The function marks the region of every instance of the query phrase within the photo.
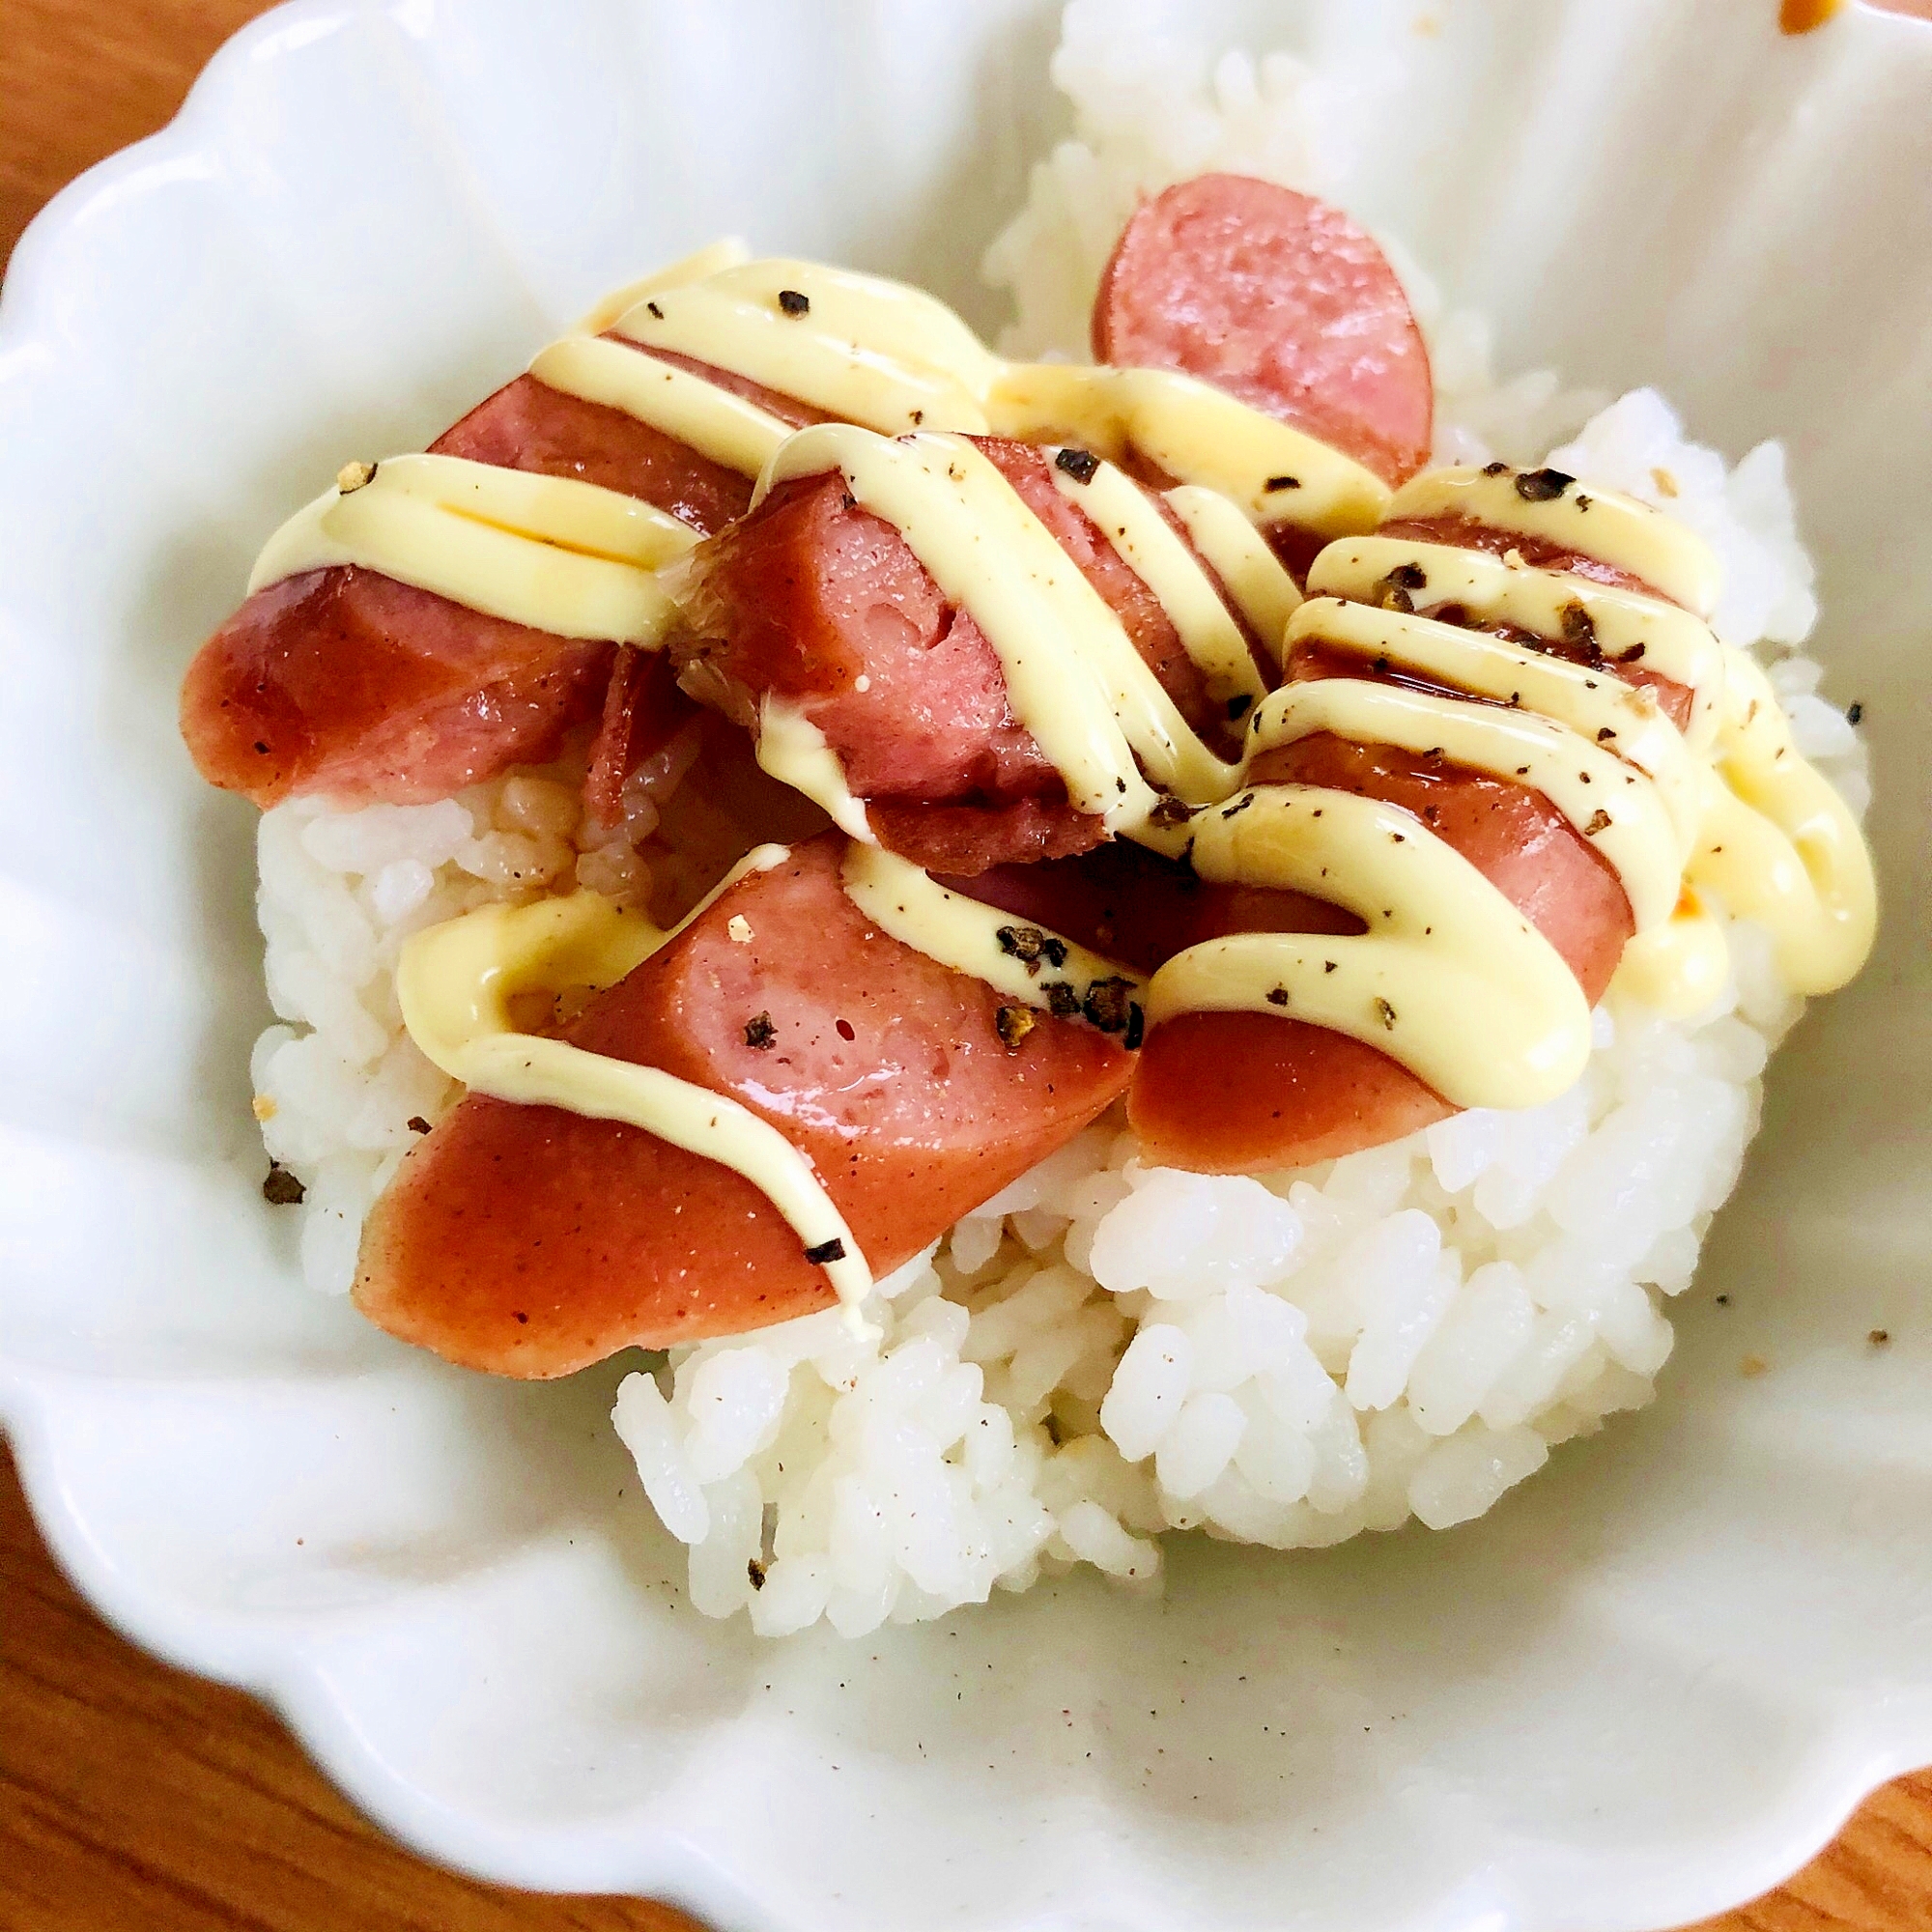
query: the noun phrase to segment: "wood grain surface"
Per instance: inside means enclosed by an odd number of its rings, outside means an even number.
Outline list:
[[[695,1932],[690,1920],[656,1904],[610,1898],[543,1898],[473,1884],[427,1865],[392,1845],[332,1792],[270,1713],[245,1694],[194,1680],[145,1656],[105,1628],[53,1567],[32,1524],[10,1460],[0,1454],[0,1932],[197,1932],[217,1926],[270,1932]],[[220,41],[264,9],[261,0],[0,0],[0,260],[43,201],[90,163],[163,125]],[[1697,1932],[1927,1932],[1932,1926],[1932,1774],[1918,1775],[1876,1793],[1830,1851],[1779,1891],[1700,1927]],[[1932,0],[1910,0],[1908,11],[1932,13]]]

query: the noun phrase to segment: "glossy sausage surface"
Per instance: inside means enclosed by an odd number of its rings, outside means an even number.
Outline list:
[[[838,872],[846,841],[831,834],[797,848],[780,868],[749,876],[558,1035],[588,1051],[657,1067],[744,1103],[806,1151],[877,1276],[891,1271],[1094,1118],[1124,1090],[1133,1061],[1113,1037],[1043,1012],[1014,1049],[1002,1043],[994,990],[882,934],[844,893]],[[381,1326],[466,1365],[530,1378],[564,1375],[628,1346],[659,1347],[750,1329],[830,1304],[833,1291],[763,1193],[733,1171],[627,1124],[470,1094],[412,1151],[373,1212],[364,1236],[355,1298]]]

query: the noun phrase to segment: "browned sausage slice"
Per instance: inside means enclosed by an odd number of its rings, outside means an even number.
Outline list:
[[[1238,175],[1209,174],[1172,186],[1139,209],[1125,229],[1104,272],[1093,318],[1094,354],[1101,362],[1176,370],[1204,380],[1354,458],[1394,486],[1423,468],[1432,442],[1433,386],[1426,348],[1399,280],[1376,242],[1337,209],[1273,184]]]
[[[688,632],[670,642],[686,688],[749,724],[768,694],[798,703],[838,757],[851,792],[866,803],[880,841],[929,869],[957,874],[1079,853],[1104,837],[1099,819],[1070,807],[1060,776],[1011,710],[999,655],[969,613],[952,608],[895,527],[856,503],[837,474],[786,482],[751,515],[698,551]],[[1055,487],[1049,457],[1039,448],[1000,438],[975,440],[1093,584],[1190,724],[1212,736],[1228,728],[1165,611],[1090,518]]]
[[[560,1037],[590,1051],[659,1067],[739,1101],[781,1129],[810,1156],[877,1276],[895,1268],[1094,1118],[1125,1088],[1133,1059],[1113,1037],[1041,1010],[1015,1048],[1002,1043],[997,993],[887,936],[867,920],[840,885],[844,839],[831,834],[797,848],[781,867],[743,879],[683,933],[594,1003]],[[388,1330],[465,1365],[530,1378],[564,1375],[628,1346],[658,1347],[753,1328],[829,1304],[833,1292],[765,1196],[736,1173],[629,1125],[471,1095],[410,1152],[365,1231],[355,1296],[363,1311]]]
[[[267,808],[293,794],[320,792],[345,804],[424,802],[523,764],[552,759],[569,726],[596,715],[612,659],[612,644],[567,639],[487,614],[366,570],[341,567],[288,580],[252,594],[199,652],[185,680],[180,716],[184,737],[203,778]],[[582,481],[642,499],[707,533],[744,511],[752,482],[623,412],[575,398],[524,375],[497,391],[431,444],[431,453]],[[823,413],[722,372],[686,364],[796,425],[821,419]]]
[[[1129,1118],[1151,1161],[1207,1172],[1262,1172],[1307,1165],[1400,1139],[1457,1110],[1399,1063],[1350,1037],[1287,1017],[1246,1012],[1202,1012],[1179,1016],[1150,1031],[1129,1098]],[[1389,801],[1411,812],[1482,871],[1538,928],[1576,974],[1591,1005],[1602,996],[1633,929],[1628,900],[1610,867],[1539,791],[1386,746],[1356,745],[1324,732],[1257,759],[1254,780],[1331,787]],[[1360,931],[1359,921],[1293,895],[1251,892],[1212,900],[1193,938],[1238,930]]]
[[[254,593],[198,652],[184,680],[180,713],[182,732],[204,779],[268,809],[294,793],[322,793],[348,802],[424,803],[445,798],[518,762],[542,762],[556,755],[568,727],[597,713],[612,663],[611,643],[569,640],[469,610],[424,590],[354,566],[336,566],[292,578]]]

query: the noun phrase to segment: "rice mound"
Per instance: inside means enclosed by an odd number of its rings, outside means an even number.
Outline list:
[[[837,1310],[651,1358],[623,1380],[613,1417],[660,1519],[688,1548],[694,1605],[775,1636],[825,1619],[846,1636],[943,1613],[1084,1562],[1132,1587],[1158,1587],[1161,1532],[1185,1528],[1283,1548],[1324,1546],[1414,1518],[1439,1529],[1483,1513],[1563,1441],[1649,1400],[1673,1340],[1663,1304],[1690,1285],[1709,1218],[1732,1189],[1759,1117],[1761,1068],[1803,1007],[1780,981],[1761,929],[1729,923],[1730,981],[1707,1012],[1682,1023],[1611,996],[1598,1011],[1588,1070],[1570,1094],[1535,1111],[1464,1113],[1396,1145],[1258,1180],[1146,1167],[1117,1114],[1090,1128],[876,1289],[864,1342]],[[261,914],[275,1025],[258,1042],[252,1067],[268,1151],[303,1179],[301,1265],[314,1289],[346,1292],[361,1219],[412,1137],[458,1096],[402,1032],[391,978],[405,937],[483,902],[592,886],[634,903],[687,902],[727,838],[682,780],[696,751],[681,740],[632,785],[624,834],[596,836],[581,822],[579,764],[518,773],[433,806],[339,811],[301,800],[265,813],[260,830]],[[1869,793],[1862,746],[1798,647],[1817,616],[1778,445],[1764,443],[1734,466],[1689,440],[1663,399],[1640,389],[1607,406],[1543,371],[1494,384],[1479,320],[1450,314],[1404,260],[1438,371],[1437,460],[1537,460],[1656,503],[1711,540],[1727,567],[1717,630],[1765,662],[1800,744],[1861,813]],[[1323,80],[1290,56],[1204,58],[1127,31],[1120,8],[1074,0],[1053,75],[1076,105],[1079,135],[1036,170],[1028,204],[988,253],[987,272],[1015,295],[1015,353],[1078,352],[1097,271],[1137,194],[1204,168],[1236,166],[1321,191]]]

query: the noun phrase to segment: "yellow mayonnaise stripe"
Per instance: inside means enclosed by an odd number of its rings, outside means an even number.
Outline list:
[[[979,366],[960,371],[950,365],[969,341],[982,360],[986,354],[950,312],[917,292],[811,264],[758,262],[726,271],[704,282],[669,290],[628,310],[613,326],[616,332],[648,348],[670,351],[749,379],[839,417],[894,435],[923,426],[983,432],[988,422],[972,385]]]
[[[1838,792],[1796,751],[1789,724],[1762,669],[1741,651],[1733,659],[1718,739],[1716,769],[1707,777],[1708,813],[1687,873],[1693,883],[1713,889],[1733,915],[1756,919],[1771,931],[1780,971],[1795,991],[1810,996],[1833,990],[1853,978],[1870,952],[1877,922],[1876,884],[1871,858],[1856,820]]]
[[[706,280],[729,269],[741,266],[751,259],[749,247],[740,238],[724,237],[704,245],[670,264],[607,294],[578,325],[580,333],[592,336],[604,333],[626,312],[661,291]]]
[[[250,577],[249,593],[304,572],[334,566],[358,566],[446,598],[470,610],[563,637],[656,644],[675,611],[654,569],[696,542],[696,533],[629,497],[574,480],[526,474],[446,457],[414,455],[385,460],[367,483],[352,491],[330,490],[289,520],[267,544]]]
[[[1729,945],[1720,924],[1687,892],[1669,922],[1633,937],[1627,944],[1610,983],[1610,995],[1651,1008],[1673,1018],[1686,1019],[1709,1009],[1723,991],[1730,970]]]
[[[1307,596],[1329,596],[1380,605],[1398,589],[1418,613],[1429,615],[1454,606],[1465,623],[1505,623],[1556,642],[1592,638],[1606,660],[1629,661],[1686,686],[1694,694],[1688,737],[1700,750],[1708,745],[1723,682],[1725,652],[1706,623],[1678,605],[1560,572],[1514,565],[1489,553],[1406,538],[1373,536],[1336,540],[1321,551],[1308,572]]]
[[[1004,996],[1039,1009],[1053,1010],[1055,988],[1079,1000],[1095,981],[1121,985],[1124,997],[1141,997],[1141,975],[1047,928],[1033,927],[1059,961],[1042,966],[1040,952],[1026,959],[1000,939],[1026,924],[1012,914],[942,888],[923,869],[881,848],[853,845],[843,863],[843,887],[862,912],[890,936],[953,971],[980,980]]]
[[[1680,861],[1689,854],[1702,804],[1697,766],[1679,732],[1649,693],[1626,684],[1606,668],[1594,668],[1512,643],[1497,637],[1401,611],[1323,597],[1304,603],[1290,625],[1289,645],[1313,640],[1366,660],[1385,662],[1566,727],[1585,745],[1614,753],[1654,787],[1677,833]],[[1520,777],[1514,768],[1497,776]]]
[[[1399,807],[1348,793],[1291,785],[1271,785],[1239,794],[1228,807],[1200,815],[1189,828],[1193,867],[1203,878],[1296,891],[1342,905],[1366,922],[1367,932],[1345,937],[1250,932],[1204,942],[1176,955],[1153,976],[1148,997],[1148,1025],[1193,1010],[1248,1010],[1306,1021],[1349,1035],[1392,1056],[1455,1106],[1527,1107],[1554,1097],[1575,1082],[1589,1054],[1590,1017],[1577,980],[1551,947],[1471,864]]]
[[[1438,751],[1446,761],[1539,790],[1599,852],[1618,876],[1639,932],[1669,918],[1682,873],[1676,831],[1652,786],[1621,761],[1560,725],[1523,712],[1356,678],[1331,677],[1285,686],[1270,697],[1255,721],[1253,747],[1256,753],[1325,730],[1359,744],[1391,745],[1419,755]]]
[[[1185,526],[1192,542],[1277,666],[1282,660],[1284,635],[1300,599],[1293,578],[1257,528],[1227,497],[1200,485],[1181,485],[1166,491],[1166,499]]]
[[[1154,801],[1133,758],[1137,751],[1157,776],[1213,790],[1225,789],[1227,770],[1198,748],[1197,741],[1134,650],[1117,619],[1065,553],[983,455],[963,438],[923,435],[890,440],[852,425],[824,423],[792,437],[759,483],[758,497],[790,477],[839,471],[856,500],[895,527],[949,600],[971,612],[1000,659],[1014,712],[1063,777],[1075,809],[1101,815],[1110,826],[1140,818]]]
[[[1715,606],[1720,582],[1719,565],[1711,548],[1688,526],[1634,497],[1563,479],[1565,487],[1556,492],[1557,472],[1461,466],[1426,471],[1398,489],[1385,514],[1388,521],[1453,518],[1547,541],[1625,572],[1707,620]]]
[[[839,828],[852,838],[867,844],[876,842],[864,804],[850,790],[842,763],[830,749],[821,730],[807,718],[797,703],[767,693],[760,698],[754,754],[757,765],[771,777],[820,806]]]
[[[508,1003],[520,993],[614,984],[668,937],[638,915],[622,912],[594,893],[583,892],[521,907],[494,904],[412,936],[405,945],[395,980],[405,1026],[427,1058],[470,1091],[520,1104],[555,1106],[580,1115],[630,1124],[734,1171],[764,1194],[810,1252],[837,1242],[843,1253],[822,1264],[841,1300],[856,1306],[870,1290],[873,1278],[855,1238],[805,1154],[775,1127],[734,1100],[667,1072],[515,1031]],[[754,852],[692,916],[696,917],[748,871],[783,861],[784,847]]]
[[[615,293],[587,316],[580,331],[541,351],[528,373],[556,391],[625,412],[747,476],[759,474],[786,435],[779,417],[699,375],[603,338],[607,330],[740,376],[887,434],[925,428],[986,432],[996,392],[1008,431],[1023,434],[1032,403],[1049,400],[1070,433],[1122,454],[1130,442],[1179,480],[1228,492],[1262,522],[1291,521],[1326,534],[1369,527],[1388,493],[1361,467],[1193,379],[1155,370],[1018,371],[991,353],[947,305],[901,284],[801,261],[747,259],[741,242],[714,243]],[[674,614],[663,588],[641,581],[696,539],[675,520],[636,499],[581,483],[423,455],[383,462],[375,482],[345,497],[330,492],[290,520],[258,559],[251,589],[325,565],[359,565],[483,612],[563,636],[655,642]],[[454,466],[512,482],[408,479],[408,464]],[[573,563],[538,554],[546,549],[570,553]]]
[[[994,433],[1035,440],[1049,438],[1078,444],[1117,462],[1131,449],[1173,478],[1217,490],[1263,526],[1283,523],[1331,537],[1372,529],[1385,513],[1391,493],[1375,474],[1329,446],[1194,378],[1169,371],[1065,364],[1009,365],[1000,371],[985,403]]]
[[[1217,704],[1244,696],[1252,704],[1266,694],[1244,636],[1212,580],[1146,492],[1112,463],[1094,463],[1085,479],[1057,463],[1052,473],[1059,492],[1093,520],[1114,551],[1153,595],[1175,628],[1182,645]]]
[[[696,373],[602,336],[569,336],[548,346],[532,360],[527,373],[548,386],[580,399],[615,409],[676,439],[723,467],[754,478],[791,431],[789,423]]]

